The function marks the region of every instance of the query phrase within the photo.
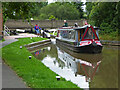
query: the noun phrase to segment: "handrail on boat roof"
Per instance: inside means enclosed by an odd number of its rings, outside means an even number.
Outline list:
[[[84,26],[75,28],[75,30],[79,30],[86,29],[88,27],[90,27],[90,25],[86,25]],[[93,28],[97,30],[99,30],[99,28],[95,26]]]
[[[86,26],[78,27],[62,27],[58,29],[60,30],[82,30],[88,28],[86,27],[90,27],[90,25],[84,25]],[[99,30],[99,28],[95,26],[93,28],[97,30]]]

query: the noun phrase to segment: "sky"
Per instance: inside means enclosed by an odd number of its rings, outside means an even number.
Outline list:
[[[85,10],[86,6],[85,4],[83,7],[82,5],[83,11],[87,11]],[[84,5],[86,2],[86,0],[81,0],[83,3]]]

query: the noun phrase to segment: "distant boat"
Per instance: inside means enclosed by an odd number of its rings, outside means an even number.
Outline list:
[[[57,45],[60,45],[72,51],[79,53],[101,53],[103,45],[102,47],[102,45],[100,41],[98,36],[98,32],[99,28],[97,27],[93,27],[89,25],[86,25],[82,27],[62,27],[58,29],[57,34],[56,41]]]

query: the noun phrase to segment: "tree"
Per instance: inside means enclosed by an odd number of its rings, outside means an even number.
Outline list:
[[[49,18],[49,20],[58,20],[58,18],[55,18],[54,14],[53,16],[52,14]]]
[[[3,13],[3,18],[4,22],[8,19],[23,19],[24,20],[25,19],[29,21],[31,17],[35,16],[39,14],[38,9],[42,7],[47,5],[47,2],[39,2],[41,3],[33,2],[4,2],[2,3]]]
[[[80,19],[80,14],[78,9],[75,9],[77,8],[73,5],[70,4],[72,3],[66,2],[61,2],[63,3],[59,2],[55,2],[57,3],[52,3],[42,8],[41,7],[40,14],[40,16],[42,15],[41,14],[47,15],[47,18],[44,18],[44,19],[48,19],[52,14],[55,18],[58,18],[60,20],[65,20],[63,19],[72,20]],[[39,16],[39,19],[43,19],[42,17],[40,17]]]
[[[73,2],[71,3],[75,6],[76,10],[77,8],[80,14],[80,18],[83,18],[84,13],[82,7],[81,7],[83,4],[83,2]]]
[[[119,29],[120,29],[119,27],[119,23],[120,17],[119,18],[120,13],[119,15],[120,7],[120,2],[95,2],[93,3],[87,3],[86,7],[88,15],[88,19],[91,21],[94,21],[94,23],[92,23],[92,24],[100,27],[102,34],[111,34],[112,36],[116,36]]]
[[[33,17],[38,17],[40,14],[40,9],[45,6],[48,5],[48,2],[35,2],[34,8],[33,9],[31,8],[30,10]]]
[[[86,3],[86,8],[87,16],[89,16],[89,15],[91,12],[92,8],[94,4],[95,3],[87,2]],[[88,18],[90,17],[86,17]]]

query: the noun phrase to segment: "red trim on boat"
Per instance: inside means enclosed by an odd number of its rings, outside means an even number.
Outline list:
[[[82,41],[91,40],[93,42],[94,41],[98,41],[96,40],[100,41],[99,40],[95,32],[95,31],[91,25],[89,28],[88,26],[81,40]],[[90,28],[91,28],[94,34],[97,39],[84,39],[85,36],[89,29]]]
[[[87,29],[84,34],[81,41],[83,41],[86,34],[89,28],[88,26]]]
[[[92,26],[89,27],[93,29],[92,30],[94,33],[96,38],[99,40],[95,32],[95,31]]]

